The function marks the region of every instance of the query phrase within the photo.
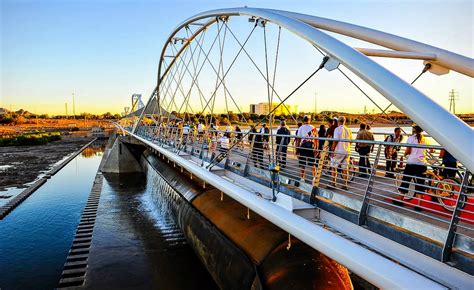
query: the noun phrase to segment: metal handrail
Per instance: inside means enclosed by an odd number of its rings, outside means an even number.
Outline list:
[[[297,186],[304,191],[309,191],[314,184],[314,167],[322,172],[317,186],[327,187],[333,181],[340,185],[346,183],[348,188],[329,188],[353,198],[360,200],[361,208],[354,208],[359,214],[358,224],[364,225],[368,211],[368,206],[380,206],[392,210],[401,210],[412,213],[421,218],[433,221],[445,227],[448,236],[456,235],[459,229],[467,231],[469,236],[474,237],[473,220],[460,215],[470,212],[462,206],[474,204],[466,198],[474,188],[468,184],[458,184],[459,190],[452,187],[452,183],[436,179],[431,176],[418,176],[398,171],[387,171],[379,164],[387,161],[399,163],[398,159],[387,158],[382,153],[385,146],[407,147],[438,151],[444,148],[436,145],[425,145],[351,139],[343,139],[312,137],[304,137],[308,140],[327,143],[337,141],[351,143],[350,150],[351,159],[348,168],[348,173],[334,171],[334,166],[339,167],[340,163],[336,162],[330,165],[330,157],[317,164],[323,150],[328,155],[334,153],[326,147],[321,150],[314,148],[315,155],[313,160],[302,166],[299,162],[299,157],[296,152],[306,148],[292,144],[293,140],[300,138],[295,135],[282,135],[249,132],[247,138],[236,140],[234,131],[212,130],[206,130],[203,135],[198,135],[196,130],[190,129],[185,139],[182,128],[175,126],[138,126],[136,133],[150,139],[159,144],[170,146],[177,153],[182,150],[191,154],[200,150],[196,157],[202,160],[201,167],[219,152],[218,137],[225,133],[231,134],[230,143],[241,142],[240,146],[231,146],[230,153],[221,166],[225,168],[240,164],[238,169],[245,177],[251,173],[262,176],[260,183],[268,181],[267,186],[271,187],[270,182],[272,178],[269,170],[272,164],[268,156],[272,154],[270,148],[264,149],[264,144],[274,143],[273,148],[277,148],[275,141],[276,137],[289,138],[289,143],[286,147],[286,160],[284,165],[278,160],[280,167],[277,177],[281,184],[282,179],[288,180],[292,186]],[[393,178],[381,176],[385,173],[411,179],[416,177],[423,183],[421,192],[418,188],[409,188],[409,192],[413,193],[412,201],[425,204],[420,206],[424,211],[419,213],[411,207],[402,207],[398,204],[392,204],[392,200],[398,200],[403,206],[412,204],[403,199],[404,195],[397,191],[400,185],[395,182]],[[357,156],[354,147],[356,143],[363,144],[369,144],[375,147],[377,153],[370,153],[367,158],[371,165],[365,167],[361,166],[354,160]],[[467,177],[470,173],[461,165],[456,168],[450,167],[443,167],[437,163],[426,165],[434,169],[448,169],[455,170]],[[450,255],[445,252],[453,248],[454,239],[450,238],[445,241],[443,261]],[[367,179],[355,175],[362,169],[367,170]],[[447,206],[441,205],[441,201],[451,205],[454,211],[449,213],[444,210]],[[255,135],[268,138],[268,142],[260,142],[256,140]],[[447,196],[440,196],[436,190],[442,190]],[[301,171],[305,172],[304,179],[300,178]],[[428,200],[417,195],[423,195],[433,200]],[[453,218],[453,212],[457,214],[459,218]],[[349,184],[345,178],[352,178]],[[310,187],[300,187],[305,184]]]

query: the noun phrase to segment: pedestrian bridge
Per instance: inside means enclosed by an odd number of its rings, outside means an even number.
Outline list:
[[[204,186],[212,186],[320,252],[337,261],[370,283],[382,288],[470,288],[473,282],[474,232],[474,188],[472,182],[474,134],[472,128],[414,87],[414,82],[427,71],[441,76],[452,70],[473,78],[473,59],[421,43],[371,29],[313,16],[266,9],[234,8],[206,12],[187,19],[172,32],[162,51],[158,72],[158,83],[144,108],[137,114],[130,114],[117,124],[120,133],[129,136],[128,143],[140,144],[182,172],[184,178],[194,179]],[[315,160],[300,167],[298,152],[302,149],[292,142],[299,137],[293,135],[277,136],[274,129],[277,125],[275,111],[300,90],[320,71],[339,73],[371,102],[376,103],[358,81],[364,82],[390,103],[385,109],[377,105],[388,120],[393,120],[385,111],[393,105],[426,130],[435,145],[426,145],[318,137],[306,138],[322,145],[315,152]],[[262,78],[269,105],[278,100],[278,105],[257,122],[242,121],[241,140],[231,124],[230,111],[237,110],[243,116],[232,88],[242,86],[238,76],[229,73],[242,55],[255,69],[255,78]],[[314,53],[323,57],[312,66],[314,71],[298,82],[288,94],[278,93],[276,79],[282,29],[315,47]],[[418,181],[423,186],[415,188],[414,181],[409,182],[408,193],[403,195],[398,191],[402,178],[409,180],[416,177],[406,174],[403,169],[405,165],[399,158],[407,148],[424,150],[428,154],[427,171]],[[372,60],[373,56],[423,60],[422,73],[410,84]],[[347,172],[340,170],[338,164],[330,164],[331,148],[329,144],[336,141],[351,143],[351,153]],[[386,50],[354,48],[326,33],[327,31],[361,40],[390,49]],[[263,36],[256,45],[263,51],[260,61],[254,59],[248,48],[255,30],[261,30]],[[218,102],[222,102],[229,128],[220,131],[215,126]],[[356,144],[365,144],[373,149],[363,167],[355,150]],[[439,158],[441,151],[450,151],[459,162],[456,167],[446,168]],[[241,17],[247,22],[249,33],[233,29],[230,24]],[[250,126],[259,126],[264,123],[270,124],[268,133],[250,132]],[[392,157],[385,154],[386,148],[400,147],[398,156]],[[290,138],[290,142],[282,151],[276,137]],[[205,123],[207,129],[198,133],[197,122]],[[204,66],[212,76],[212,81],[201,73]],[[227,38],[233,39],[233,49],[229,49],[225,42]],[[268,39],[272,25],[275,33],[273,42]],[[270,45],[274,46],[274,61],[270,61]],[[385,140],[385,134],[375,140]],[[385,166],[393,162],[396,166]]]

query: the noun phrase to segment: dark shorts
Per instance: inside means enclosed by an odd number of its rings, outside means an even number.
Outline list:
[[[300,147],[299,150],[299,155],[298,159],[300,167],[301,166],[306,166],[304,165],[313,166],[315,163],[315,159],[314,155],[313,142],[303,142]]]

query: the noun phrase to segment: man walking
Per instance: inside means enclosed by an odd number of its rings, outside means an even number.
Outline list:
[[[307,166],[312,168],[313,178],[315,175],[315,150],[318,145],[318,140],[313,138],[317,136],[317,133],[315,129],[310,123],[311,120],[309,116],[304,116],[303,121],[304,124],[299,128],[296,136],[297,138],[296,146],[299,148],[299,162],[301,182],[305,182],[305,174]]]
[[[374,144],[364,143],[356,143],[355,149],[359,154],[360,158],[359,159],[359,177],[365,178],[368,177],[368,173],[371,166],[369,158],[369,154],[373,151]],[[374,137],[372,133],[367,129],[367,125],[364,123],[360,123],[360,129],[358,133],[356,138],[357,140],[374,141]]]
[[[287,152],[288,145],[290,141],[290,137],[285,137],[291,135],[290,131],[286,125],[285,121],[281,121],[280,126],[276,133],[277,134],[276,138],[277,148],[276,146],[277,154],[277,161],[278,163],[281,167],[283,170],[286,166]]]
[[[340,140],[335,140],[332,144],[332,154],[331,159],[333,180],[331,184],[332,187],[336,187],[336,182],[337,170],[340,165],[343,172],[343,176],[344,184],[342,189],[347,190],[348,176],[349,178],[348,169],[348,164],[350,157],[350,147],[351,142],[343,141],[339,141],[342,139],[352,139],[352,132],[345,125],[346,119],[343,115],[338,118],[338,127],[334,131],[334,138]]]
[[[388,177],[393,178],[397,162],[398,154],[401,148],[400,146],[395,146],[387,145],[385,148],[384,153],[386,160],[386,170],[385,177]],[[401,143],[403,139],[403,135],[401,133],[401,129],[402,128],[398,127],[394,129],[394,134],[389,135],[384,141],[386,142],[397,143]]]

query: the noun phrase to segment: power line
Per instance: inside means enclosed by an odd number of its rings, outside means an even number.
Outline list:
[[[449,92],[449,98],[448,98],[450,103],[449,106],[449,111],[453,113],[454,114],[456,114],[456,107],[455,109],[456,100],[459,100],[459,97],[457,92],[453,89]]]

